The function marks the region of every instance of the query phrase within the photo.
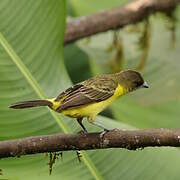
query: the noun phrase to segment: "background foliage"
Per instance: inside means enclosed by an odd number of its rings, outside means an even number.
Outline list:
[[[137,68],[143,57],[148,55],[145,65],[141,70],[145,78],[150,83],[151,89],[138,91],[121,98],[112,105],[109,110],[102,116],[100,116],[96,119],[110,128],[117,127],[121,128],[164,127],[179,127],[180,105],[179,91],[180,87],[179,54],[180,44],[179,21],[176,22],[176,40],[175,47],[172,49],[172,32],[167,28],[171,26],[171,21],[162,14],[157,14],[149,19],[149,26],[145,27],[145,23],[143,22],[135,26],[130,26],[118,31],[118,43],[113,43],[114,32],[103,33],[67,46],[63,50],[63,39],[65,27],[65,20],[66,16],[80,16],[115,7],[125,2],[117,0],[113,3],[107,0],[103,4],[96,0],[91,1],[75,0],[69,0],[66,8],[64,0],[53,0],[55,1],[43,0],[30,1],[22,0],[0,0],[0,7],[0,47],[0,140],[4,140],[43,134],[52,134],[58,132],[76,132],[80,129],[76,122],[71,119],[56,114],[45,108],[41,108],[21,111],[8,109],[8,105],[14,102],[29,99],[55,96],[71,84],[71,80],[74,82],[78,82],[96,74],[117,71],[113,67],[113,63],[117,63],[120,69],[129,68]],[[54,166],[52,175],[49,177],[48,162],[48,157],[43,154],[18,158],[0,159],[0,167],[3,173],[0,179],[4,178],[13,180],[22,179],[81,179],[127,179],[132,180],[139,179],[179,179],[180,151],[175,148],[149,148],[142,151],[130,152],[126,150],[117,149],[92,151],[82,152],[83,158],[83,163],[78,163],[75,152],[68,152],[64,153],[63,161],[57,160]],[[90,131],[99,130],[86,123]],[[142,38],[146,29],[148,32],[145,39]],[[176,18],[179,14],[179,8],[176,11]],[[118,51],[119,56],[116,55]]]

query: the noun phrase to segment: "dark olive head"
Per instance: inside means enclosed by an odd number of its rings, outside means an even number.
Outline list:
[[[125,71],[121,71],[121,72],[116,74],[117,79],[119,84],[125,88],[129,91],[131,91],[141,87],[146,88],[148,88],[149,87],[147,83],[144,80],[140,73],[136,71],[131,70],[127,70]]]

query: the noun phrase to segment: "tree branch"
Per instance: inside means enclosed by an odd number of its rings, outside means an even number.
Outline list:
[[[135,150],[139,148],[152,147],[158,147],[167,146],[176,147],[180,147],[180,129],[156,129],[134,130],[121,130],[115,129],[105,133],[104,136],[99,135],[102,133],[75,134],[60,134],[41,136],[24,138],[22,139],[3,141],[0,142],[0,158],[11,157],[32,154],[48,152],[68,151],[73,150],[87,150],[94,149],[117,148],[125,148],[129,150]]]
[[[119,28],[121,28],[127,25],[136,23],[142,20],[148,16],[154,13],[159,12],[167,12],[173,10],[180,2],[180,0],[136,0],[118,8],[107,11],[101,12],[93,15],[87,16],[83,16],[78,18],[74,18],[74,19],[67,22],[67,27],[65,35],[64,44],[70,43],[82,38],[86,37],[102,32]]]

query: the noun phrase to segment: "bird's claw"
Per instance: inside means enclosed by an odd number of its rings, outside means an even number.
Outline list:
[[[104,132],[109,132],[111,130],[109,129],[104,128]]]
[[[104,129],[104,131],[100,133],[100,138],[103,138],[106,133],[110,131],[109,129]]]

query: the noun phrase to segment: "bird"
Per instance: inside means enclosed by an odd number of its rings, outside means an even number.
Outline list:
[[[149,87],[147,83],[143,78],[139,71],[131,70],[124,70],[117,73],[112,74],[108,74],[98,75],[76,84],[68,88],[59,94],[57,97],[48,99],[31,100],[20,102],[15,103],[9,106],[10,108],[19,109],[29,108],[41,106],[47,106],[51,109],[66,116],[68,116],[72,118],[76,118],[77,121],[82,128],[83,132],[87,132],[87,130],[81,121],[85,118],[87,118],[88,122],[98,126],[106,130],[108,129],[99,124],[95,121],[95,117],[102,111],[110,105],[113,101],[117,99],[121,96],[140,88],[147,88]]]

